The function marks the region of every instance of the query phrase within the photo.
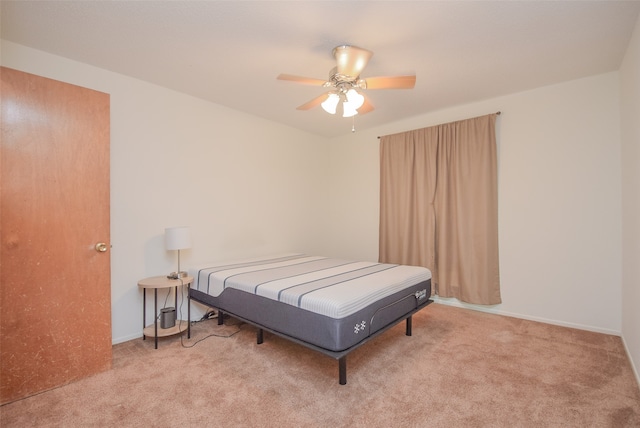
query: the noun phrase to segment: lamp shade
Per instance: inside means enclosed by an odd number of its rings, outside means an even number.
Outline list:
[[[188,227],[172,227],[165,229],[165,246],[167,250],[177,250],[186,249],[191,247],[191,240],[190,231]]]

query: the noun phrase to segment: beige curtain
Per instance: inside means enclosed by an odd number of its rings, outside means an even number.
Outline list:
[[[425,266],[432,271],[433,292],[442,297],[453,297],[465,302],[488,305],[500,303],[497,210],[497,155],[495,131],[496,113],[480,117],[382,137],[380,142],[381,164],[380,223],[379,260],[383,262]]]

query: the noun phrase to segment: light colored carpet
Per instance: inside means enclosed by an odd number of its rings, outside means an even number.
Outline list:
[[[583,331],[434,304],[413,316],[413,337],[404,336],[404,322],[349,354],[347,386],[338,385],[336,360],[267,333],[263,345],[257,345],[253,326],[217,326],[215,319],[195,324],[191,340],[177,336],[161,340],[157,351],[153,349],[153,340],[137,340],[114,346],[114,369],[0,408],[0,424],[4,427],[205,427],[209,426],[250,427],[640,427],[640,391],[619,337]],[[211,333],[226,336],[238,331],[230,337],[210,337],[188,348]]]

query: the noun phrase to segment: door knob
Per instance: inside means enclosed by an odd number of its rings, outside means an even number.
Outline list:
[[[95,250],[99,252],[106,252],[108,248],[106,243],[100,242],[95,245]]]

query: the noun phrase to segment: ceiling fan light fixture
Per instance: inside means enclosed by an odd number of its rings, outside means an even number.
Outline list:
[[[337,65],[331,69],[327,80],[318,79],[286,74],[280,74],[277,79],[298,83],[329,88],[326,92],[295,108],[306,111],[321,105],[324,110],[330,114],[338,114],[344,117],[352,117],[358,114],[362,115],[370,112],[375,109],[371,101],[362,92],[363,90],[376,89],[411,89],[415,87],[416,75],[402,75],[369,77],[365,79],[359,77],[372,56],[373,52],[350,45],[339,45],[332,52]]]
[[[343,117],[350,117],[354,116],[358,114],[357,110],[354,106],[354,104],[348,101],[348,100],[343,102]]]
[[[357,109],[361,107],[364,103],[364,96],[362,95],[356,90],[352,88],[347,91],[346,96],[347,100],[352,107],[353,109]]]
[[[328,113],[332,114],[336,114],[337,106],[339,102],[340,98],[338,94],[336,93],[329,93],[327,99],[321,103],[322,108]]]

